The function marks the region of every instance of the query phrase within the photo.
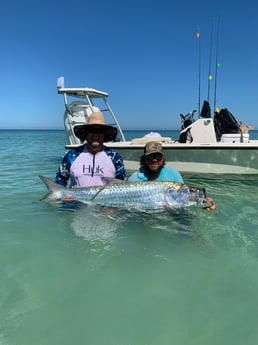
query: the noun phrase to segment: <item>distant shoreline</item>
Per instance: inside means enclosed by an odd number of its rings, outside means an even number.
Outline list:
[[[65,129],[55,128],[0,128],[0,130],[5,131],[24,131],[28,130],[43,131],[65,131]],[[144,131],[145,132],[149,132],[154,131],[152,127],[151,129],[125,129],[122,131],[140,132]],[[155,132],[162,131],[179,131],[179,129],[155,129]]]
[[[56,128],[57,129],[49,128],[50,129],[46,128],[0,128],[1,131],[25,131],[29,130],[42,131],[64,131],[64,129],[60,129]]]

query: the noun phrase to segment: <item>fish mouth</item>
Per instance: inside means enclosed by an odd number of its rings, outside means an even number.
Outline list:
[[[193,187],[189,187],[189,191],[192,193],[197,194],[202,194],[205,199],[207,197],[206,193],[206,189],[204,188]]]
[[[189,201],[193,202],[197,202],[198,205],[202,204],[204,199],[206,198],[206,189],[204,188],[193,187],[189,187],[190,197],[189,196]]]

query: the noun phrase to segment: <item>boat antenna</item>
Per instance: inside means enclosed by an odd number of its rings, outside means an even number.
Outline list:
[[[214,114],[216,110],[217,94],[217,85],[218,69],[220,68],[220,64],[218,58],[219,43],[220,29],[220,16],[218,20],[217,37],[216,55],[215,78],[215,82],[214,95]]]
[[[198,55],[199,53],[198,62],[198,117],[200,117],[200,101],[201,83],[201,52],[200,35],[200,27],[198,24],[197,28],[196,37],[198,40]]]
[[[212,53],[213,43],[214,27],[214,23],[212,23],[211,35],[210,42],[210,51],[209,66],[208,83],[208,95],[207,100],[209,104],[210,102],[210,86],[212,78],[211,70],[212,62]]]

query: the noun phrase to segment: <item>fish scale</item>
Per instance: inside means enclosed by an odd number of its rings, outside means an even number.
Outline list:
[[[61,200],[75,200],[84,203],[91,203],[104,206],[124,208],[128,209],[147,210],[156,210],[172,208],[195,206],[202,206],[205,195],[204,189],[190,187],[184,184],[169,182],[147,181],[149,182],[127,182],[121,181],[118,183],[113,180],[106,185],[81,188],[65,188],[57,184],[44,176],[39,176],[46,185],[50,192],[44,199]]]
[[[125,204],[128,207],[140,208],[144,206],[149,206],[155,208],[163,207],[167,205],[167,201],[165,195],[167,191],[165,185],[158,183],[136,183],[138,184],[127,182],[129,183],[123,183],[111,185],[107,185],[98,193],[94,199],[94,202],[99,203],[105,202],[106,205],[113,206],[123,207]]]

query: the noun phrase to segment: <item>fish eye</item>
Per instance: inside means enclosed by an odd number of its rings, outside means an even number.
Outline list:
[[[189,191],[193,193],[196,193],[197,192],[197,188],[195,187],[189,187]]]

